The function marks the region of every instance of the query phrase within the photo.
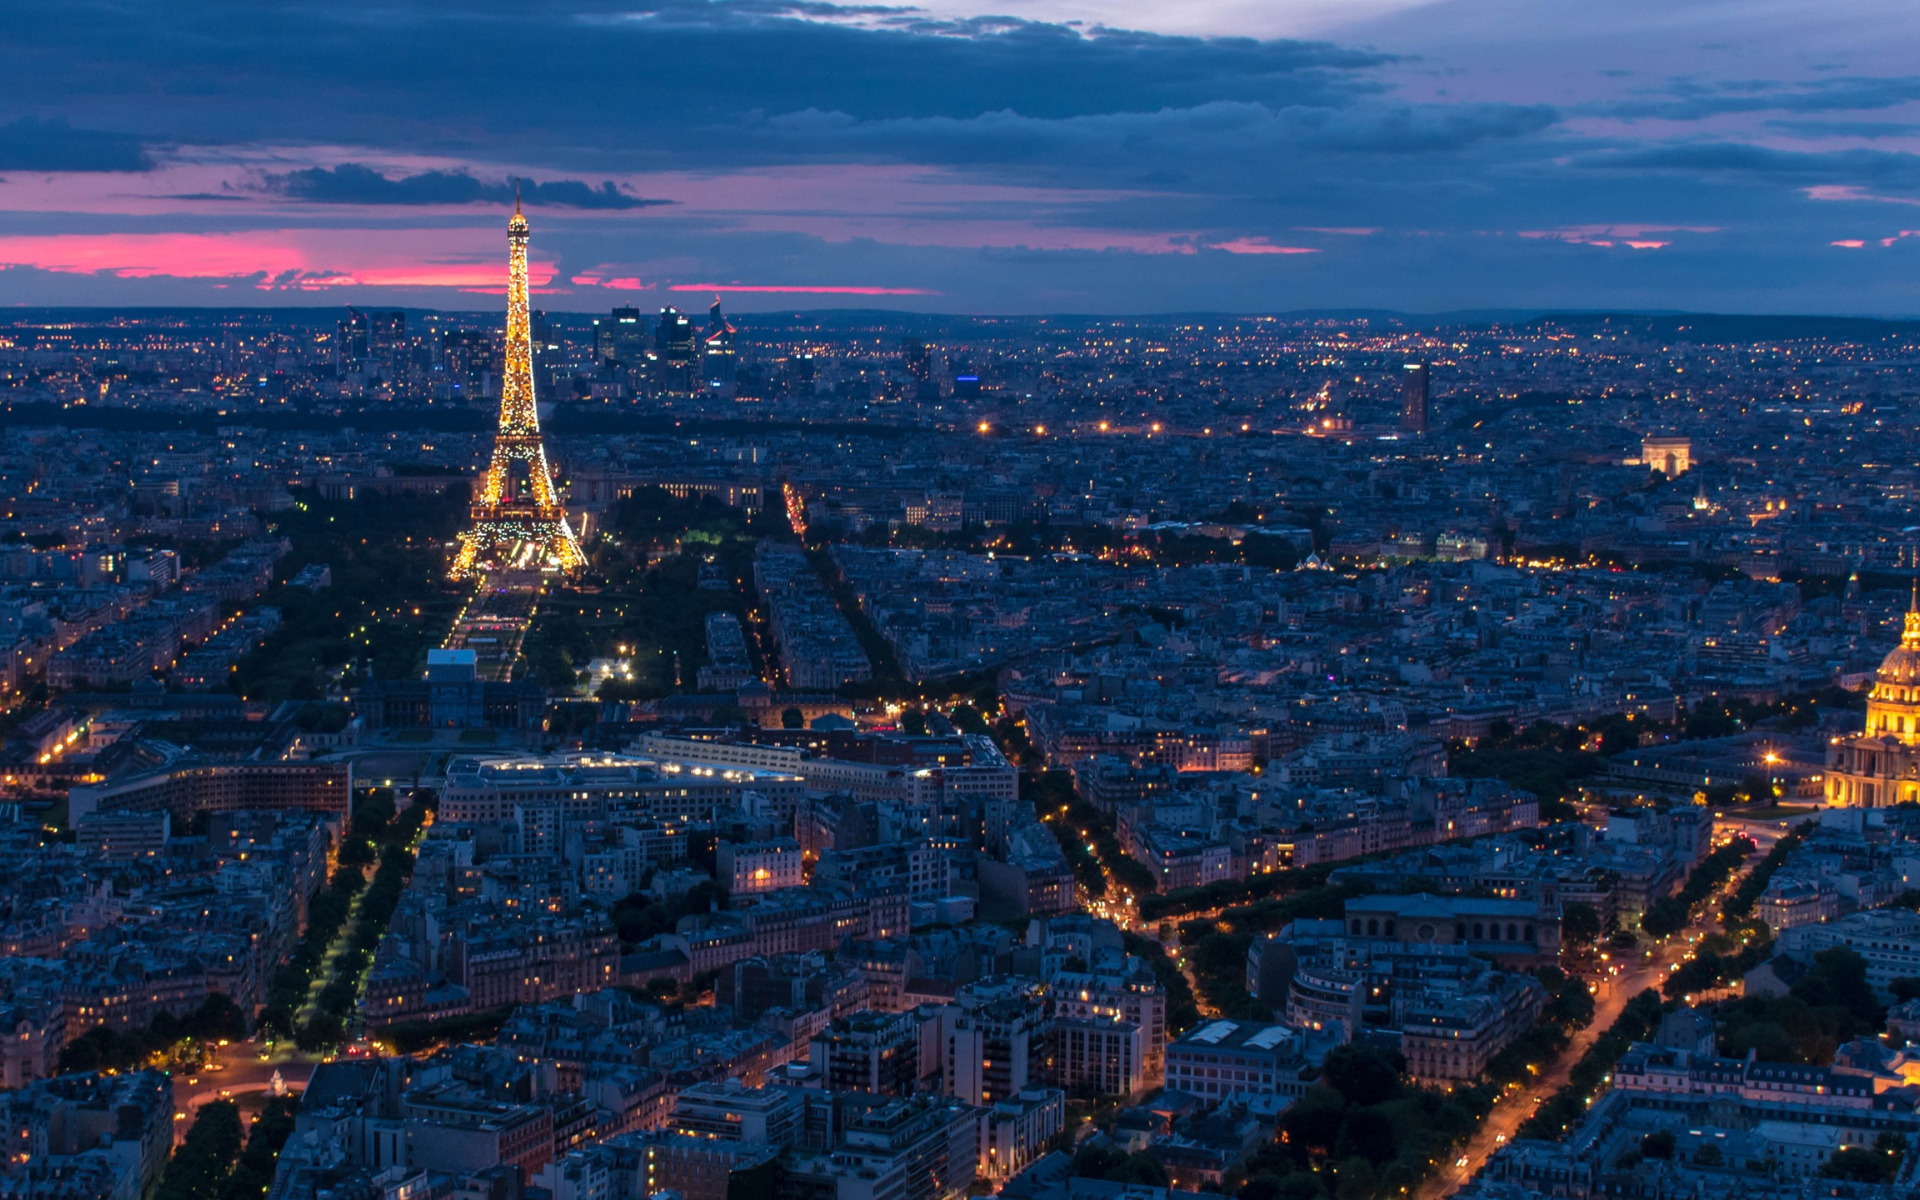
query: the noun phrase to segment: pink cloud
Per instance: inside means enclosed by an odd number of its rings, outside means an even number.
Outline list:
[[[601,268],[595,269],[570,276],[568,281],[575,286],[592,286],[625,291],[651,290],[650,285],[645,285],[638,276],[608,276],[601,274]]]
[[[1864,240],[1857,239],[1834,240],[1829,244],[1835,247],[1856,249],[1863,248],[1865,244]]]
[[[849,211],[830,215],[790,213],[745,213],[736,215],[727,226],[740,231],[800,233],[839,243],[862,240],[891,245],[1039,250],[1119,251],[1148,254],[1195,254],[1191,235],[1183,233],[1136,233],[1080,227],[1033,224],[1023,219],[1012,220],[935,216],[923,218],[870,215]]]
[[[937,295],[941,293],[924,289],[868,286],[737,285],[701,283],[672,285],[667,289],[674,292],[792,293],[803,294],[858,295]]]
[[[504,291],[506,247],[487,252],[463,231],[378,230],[269,230],[232,233],[133,233],[0,236],[0,266],[35,268],[65,274],[106,274],[121,278],[251,279],[262,290],[323,290],[342,287],[446,287],[480,291]],[[538,261],[529,263],[529,282],[544,289],[558,273],[554,263]]]
[[[1590,224],[1564,227],[1548,230],[1518,230],[1520,238],[1557,241],[1573,244],[1607,248],[1622,245],[1635,250],[1660,249],[1672,244],[1670,239],[1648,238],[1647,234],[1670,233],[1719,233],[1719,227],[1706,227],[1642,224]]]
[[[659,220],[696,211],[710,231],[801,234],[837,243],[857,241],[942,248],[1195,254],[1199,243],[1191,231],[1106,230],[1084,223],[1088,205],[1146,194],[1121,190],[1064,189],[985,183],[949,171],[910,164],[833,164],[729,171],[638,173],[612,177],[628,192],[674,200],[678,209],[541,211],[534,216],[536,251],[546,223],[559,220],[570,226]],[[360,147],[259,145],[250,147],[178,147],[162,154],[155,170],[134,176],[69,173],[11,174],[0,178],[0,211],[271,219],[281,236],[321,214],[362,213],[392,221],[398,213],[392,206],[342,206],[291,199],[265,186],[268,177],[307,167],[358,162],[393,176],[430,171],[464,171],[484,179],[503,177],[507,167],[475,159],[381,154]],[[491,262],[503,216],[479,206],[407,206],[404,215],[436,224],[384,231],[389,237],[435,245],[458,240],[463,262]],[[366,257],[354,240],[373,236],[372,231],[313,228],[306,233],[305,245],[334,247],[329,253],[275,254],[257,270],[334,269],[341,279],[318,286],[347,286]],[[642,291],[632,267],[599,264],[560,281],[560,286]],[[495,291],[499,287],[464,277],[455,285]]]
[[[1353,236],[1370,236],[1379,232],[1378,227],[1296,227],[1302,231],[1334,235]]]
[[[1205,248],[1237,255],[1293,255],[1319,253],[1318,249],[1271,244],[1267,239],[1243,237],[1224,242],[1207,244]]]
[[[1920,206],[1920,199],[1885,195],[1873,193],[1854,185],[1817,185],[1804,189],[1804,193],[1812,200],[1834,202],[1872,202],[1913,206]]]

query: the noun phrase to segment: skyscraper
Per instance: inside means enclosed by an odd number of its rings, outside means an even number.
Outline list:
[[[337,361],[343,369],[360,369],[371,363],[376,364],[384,375],[391,378],[405,373],[408,362],[408,345],[405,313],[397,310],[362,312],[350,307],[346,318],[339,323]]]
[[[339,322],[336,361],[342,368],[350,368],[365,360],[368,354],[369,336],[369,320],[367,315],[349,306],[346,318]]]
[[[915,397],[922,400],[937,399],[938,391],[933,379],[933,366],[928,345],[915,338],[904,338],[900,345],[903,371],[915,382]]]
[[[670,305],[662,309],[656,326],[654,351],[656,356],[657,387],[665,393],[689,394],[695,390],[699,375],[698,366],[699,339],[689,318]]]
[[[641,366],[645,361],[647,350],[647,331],[639,310],[633,307],[616,307],[607,318],[596,319],[594,323],[594,341],[595,357],[598,362],[629,367]]]
[[[396,310],[371,312],[367,314],[367,357],[379,363],[383,375],[390,379],[406,374],[409,347],[405,312]]]
[[[529,229],[517,198],[515,212],[509,223],[510,262],[508,310],[499,420],[491,462],[480,492],[471,506],[472,527],[464,536],[450,574],[455,578],[476,578],[491,569],[555,569],[569,573],[585,566],[585,557],[561,508],[544,450],[535,398],[526,257]]]
[[[1427,432],[1430,418],[1429,367],[1425,362],[1405,364],[1403,369],[1402,392],[1402,428],[1407,432],[1419,435]]]
[[[734,383],[737,363],[734,341],[737,331],[723,316],[720,297],[716,296],[710,308],[708,325],[704,339],[702,376],[707,385],[715,389]]]
[[[441,335],[441,358],[444,373],[463,395],[470,397],[491,396],[500,371],[501,356],[497,333],[490,330],[444,330]]]

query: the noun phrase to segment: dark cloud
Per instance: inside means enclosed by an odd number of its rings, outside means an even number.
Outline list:
[[[554,205],[581,209],[620,210],[668,204],[672,201],[635,197],[606,180],[597,188],[580,180],[518,181],[518,193],[512,182],[484,182],[464,172],[431,171],[394,178],[359,163],[344,163],[331,168],[317,167],[267,176],[267,189],[294,199],[323,203],[361,205],[455,205],[485,203],[498,205],[512,202],[517,193],[527,205]]]
[[[269,194],[340,209],[272,205],[232,167],[237,205],[202,205],[184,213],[11,213],[0,219],[14,233],[69,229],[416,228],[461,225],[474,214],[421,208],[507,202],[509,169],[542,179],[528,200],[573,209],[639,209],[646,201],[598,180],[657,169],[722,180],[745,168],[803,166],[789,212],[772,174],[741,182],[742,204],[542,218],[539,238],[567,273],[617,263],[644,278],[889,281],[938,291],[943,308],[1017,311],[1374,305],[1436,308],[1542,304],[1732,307],[1807,302],[1912,310],[1920,295],[1875,254],[1840,254],[1829,241],[1871,233],[1872,205],[1809,205],[1806,188],[1840,183],[1878,196],[1920,194],[1915,158],[1872,148],[1805,154],[1727,140],[1659,141],[1562,122],[1570,114],[1691,121],[1751,112],[1753,125],[1800,136],[1893,136],[1920,80],[1837,73],[1809,82],[1684,80],[1583,108],[1451,100],[1422,81],[1416,101],[1392,82],[1461,68],[1413,35],[1399,39],[1420,61],[1320,42],[1167,36],[1000,17],[946,20],[900,5],[761,0],[194,0],[150,7],[117,0],[0,0],[0,70],[9,83],[0,121],[52,111],[104,135],[61,129],[67,165],[91,136],[98,162],[144,165],[144,146],[188,147],[196,164],[220,163],[223,145],[276,154]],[[1642,85],[1668,72],[1571,40],[1456,94],[1527,99],[1557,60],[1589,80],[1595,62],[1636,68]],[[1646,253],[1578,244],[1553,232],[1615,225],[1699,230]],[[1213,245],[1255,238],[1318,249],[1315,255],[1156,254],[1108,247]],[[819,177],[842,164],[877,165],[871,198]],[[17,272],[0,272],[0,303],[52,284]],[[471,167],[406,174],[389,165],[417,154]],[[345,165],[313,166],[301,146],[350,147]],[[92,283],[155,299],[186,283]],[[1378,227],[1368,236],[1317,235],[1313,227]]]
[[[37,171],[131,172],[148,170],[151,165],[144,142],[132,135],[71,127],[64,119],[42,120],[23,118],[0,126],[0,170]]]
[[[1678,172],[1698,175],[1746,177],[1788,186],[1844,185],[1920,193],[1920,155],[1861,149],[1815,153],[1729,142],[1669,143],[1589,155],[1574,159],[1575,166],[1616,171]]]
[[[526,203],[587,209],[618,210],[674,204],[673,200],[636,197],[622,190],[611,181],[604,181],[598,188],[579,180],[554,180],[543,183],[528,181],[524,184],[523,195]]]
[[[1783,131],[1797,137],[1821,139],[1846,138],[1874,139],[1912,136],[1920,133],[1920,122],[1772,119],[1765,122],[1766,127]]]
[[[963,120],[942,117],[862,122],[846,114],[810,110],[770,118],[754,135],[794,153],[804,148],[832,156],[898,158],[1001,173],[1063,186],[1099,179],[1111,183],[1153,183],[1177,189],[1264,191],[1277,187],[1310,188],[1337,179],[1356,183],[1378,169],[1403,170],[1400,162],[1471,154],[1492,144],[1526,138],[1552,128],[1559,118],[1553,107],[1492,104],[1415,106],[1365,98],[1344,107],[1274,107],[1248,102],[1224,102],[1145,113],[1117,113],[1044,120],[1002,110]]]
[[[199,143],[305,140],[571,164],[594,161],[608,169],[738,162],[749,149],[739,135],[767,115],[817,109],[869,120],[972,117],[1005,110],[1041,120],[1184,107],[1223,101],[1336,107],[1383,89],[1368,73],[1391,57],[1322,43],[1166,36],[1003,19],[941,21],[905,14],[848,24],[821,18],[819,6],[684,0],[434,0],[344,0],[319,8],[292,0],[199,0],[158,10],[99,0],[40,5],[11,0],[0,65],[16,94],[59,94],[75,100],[74,116],[93,111],[134,119],[156,138]]]
[[[1664,95],[1588,105],[1587,111],[1620,118],[1653,118],[1690,121],[1732,113],[1869,111],[1889,108],[1920,100],[1920,76],[1891,78],[1835,77],[1794,86],[1774,81],[1724,81],[1705,83],[1689,80],[1675,81]]]

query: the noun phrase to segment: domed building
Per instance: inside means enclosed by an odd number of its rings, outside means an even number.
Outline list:
[[[1829,805],[1853,807],[1891,806],[1906,801],[1920,801],[1920,601],[1919,597],[1906,615],[1901,643],[1882,662],[1868,700],[1865,731],[1834,739],[1828,747],[1824,794]]]

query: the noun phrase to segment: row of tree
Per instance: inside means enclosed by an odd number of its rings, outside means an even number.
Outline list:
[[[390,789],[374,789],[357,800],[330,884],[309,903],[307,927],[288,962],[277,969],[257,1028],[274,1037],[293,1036],[302,1049],[320,1049],[337,1044],[344,1035],[346,1021],[358,999],[360,978],[384,932],[413,866],[413,843],[438,798],[424,793],[403,812],[398,812]],[[327,953],[354,910],[354,900],[364,889],[368,893],[361,903],[351,942],[333,962],[319,999],[320,1014],[301,1024],[297,1016],[326,960]],[[363,866],[376,860],[381,864],[369,890]]]
[[[256,1024],[258,1031],[270,1037],[290,1036],[294,1031],[296,1016],[325,957],[327,951],[351,913],[353,899],[365,885],[364,875],[358,868],[344,865],[337,867],[329,883],[308,902],[308,924],[288,961],[277,969],[270,984],[268,998]]]
[[[347,943],[332,959],[328,978],[315,999],[315,1013],[296,1030],[295,1041],[302,1050],[313,1051],[336,1046],[345,1039],[347,1024],[357,1006],[364,979],[414,867],[414,854],[410,848],[395,845],[382,851],[380,867],[364,896]]]
[[[1583,1117],[1590,1103],[1631,1043],[1646,1039],[1657,1025],[1664,1011],[1660,995],[1649,988],[1631,998],[1620,1016],[1589,1047],[1571,1069],[1568,1080],[1519,1127],[1518,1137],[1557,1140]]]
[[[1743,836],[1737,836],[1727,845],[1713,851],[1691,872],[1682,887],[1674,896],[1664,897],[1650,905],[1641,922],[1642,930],[1653,937],[1667,937],[1684,929],[1692,918],[1694,910],[1731,878],[1756,848],[1755,843]]]
[[[294,1129],[298,1096],[270,1097],[248,1134],[243,1128],[239,1108],[233,1100],[217,1100],[201,1105],[191,1128],[172,1155],[152,1200],[259,1200],[270,1188],[279,1155]]]

